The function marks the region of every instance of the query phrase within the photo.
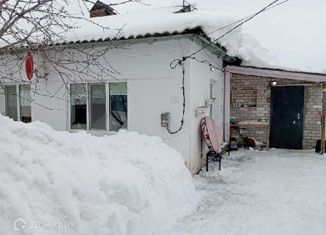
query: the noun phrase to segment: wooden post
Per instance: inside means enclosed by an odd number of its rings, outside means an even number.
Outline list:
[[[326,83],[323,83],[322,90],[323,94],[322,105],[321,125],[321,149],[320,154],[322,154],[322,156],[325,152],[325,132],[326,124],[325,120],[326,106]]]

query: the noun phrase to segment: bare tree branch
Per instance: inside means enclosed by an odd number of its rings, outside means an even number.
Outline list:
[[[73,33],[79,26],[73,23],[77,21],[92,23],[95,27],[99,27],[103,30],[112,30],[107,27],[96,23],[89,18],[89,10],[97,0],[0,0],[0,87],[4,85],[7,80],[16,84],[25,83],[34,84],[34,88],[33,92],[38,95],[45,96],[52,98],[65,99],[57,96],[58,91],[64,88],[68,91],[70,82],[96,80],[103,82],[107,79],[118,79],[120,73],[114,69],[110,62],[109,56],[110,50],[117,47],[117,44],[110,42],[102,43],[100,47],[98,43],[89,43],[86,45],[68,43],[67,33]],[[24,60],[26,50],[30,50],[37,58],[37,63],[43,63],[44,71],[37,67],[34,78],[31,82],[22,81]],[[50,70],[55,73],[58,80],[61,80],[62,84],[52,95],[47,91],[40,91],[37,85],[40,79],[47,79]],[[149,5],[139,0],[124,0],[114,3],[109,3],[105,0],[101,0],[110,7],[130,3],[135,3]],[[79,11],[73,13],[69,11],[69,4],[77,4],[80,9],[73,9]],[[115,30],[117,39],[120,36],[122,28]]]

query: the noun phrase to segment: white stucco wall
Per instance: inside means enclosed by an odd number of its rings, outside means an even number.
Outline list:
[[[186,105],[185,122],[182,130],[174,135],[170,135],[165,128],[161,127],[160,114],[166,112],[171,112],[171,129],[175,131],[179,127],[182,116],[182,71],[180,65],[175,69],[170,68],[171,60],[187,55],[199,47],[191,36],[170,36],[157,39],[142,39],[123,41],[124,49],[113,48],[108,53],[108,58],[113,68],[120,72],[116,79],[126,82],[128,87],[128,130],[144,134],[161,137],[166,143],[175,148],[184,156],[185,162],[194,174],[200,168],[200,149],[199,126],[200,117],[195,117],[195,108],[204,105],[210,94],[209,85],[211,80],[216,80],[216,91],[218,98],[215,104],[217,108],[214,112],[217,120],[220,121],[223,83],[221,72],[217,71],[212,72],[207,65],[188,60],[185,64],[186,72],[185,83]],[[47,123],[57,130],[64,131],[69,130],[70,123],[69,110],[69,95],[61,79],[55,71],[51,71],[50,67],[45,64],[47,68],[47,79],[42,78],[37,83],[32,81],[32,89],[38,92],[33,93],[32,114],[32,119]],[[197,55],[202,59],[211,60],[217,65],[221,66],[222,60],[218,61],[217,57],[207,50]],[[0,112],[4,112],[3,95],[0,94]],[[106,83],[118,81],[111,78],[103,78]],[[99,82],[89,78],[88,82]]]
[[[190,156],[192,164],[193,171],[199,171],[197,167],[203,165],[205,158],[205,148],[204,144],[202,159],[201,156],[200,136],[199,127],[200,121],[203,116],[195,117],[195,111],[197,107],[204,106],[207,99],[210,99],[210,84],[214,84],[212,97],[216,99],[213,105],[212,112],[212,117],[216,121],[219,128],[219,138],[223,141],[223,123],[224,119],[223,115],[224,107],[224,73],[216,68],[213,72],[210,68],[209,63],[219,68],[223,68],[223,60],[224,52],[217,50],[221,53],[220,57],[212,53],[208,48],[195,55],[197,60],[191,60],[190,71],[190,107],[191,111],[190,142]],[[201,46],[197,44],[192,44],[192,51],[197,51]],[[205,116],[210,116],[210,109],[207,107]]]
[[[182,117],[182,94],[181,85],[182,79],[180,68],[173,70],[170,67],[170,62],[176,58],[181,58],[184,53],[188,51],[191,45],[191,41],[184,37],[177,36],[158,39],[141,39],[122,44],[124,49],[113,48],[109,51],[107,57],[112,67],[120,73],[116,79],[108,78],[103,79],[106,83],[122,81],[127,82],[128,90],[128,130],[154,136],[159,136],[168,144],[175,148],[184,156],[186,164],[190,165],[189,132],[190,123],[188,110],[185,117],[186,121],[182,131],[177,134],[173,135],[168,134],[166,128],[161,128],[160,114],[166,112],[171,112],[171,129],[174,130],[178,128]],[[55,71],[51,70],[50,66],[46,64],[48,74],[47,79],[41,79],[37,82],[32,82],[32,91],[36,90],[37,92],[32,94],[33,101],[32,106],[32,119],[44,122],[50,125],[57,130],[64,131],[69,130],[70,123],[69,110],[69,95],[61,79]],[[99,82],[98,79],[88,79],[87,82]],[[186,86],[189,86],[189,79],[186,77]],[[3,98],[0,94],[0,103]],[[75,82],[79,82],[77,76]]]
[[[21,68],[23,64],[24,54],[20,52],[19,52],[15,54],[10,53],[6,54],[0,54],[0,72],[1,76],[0,81],[0,113],[4,116],[6,112],[5,107],[5,93],[4,86],[7,85],[25,84],[29,84],[26,79],[24,75],[25,75],[25,72]]]

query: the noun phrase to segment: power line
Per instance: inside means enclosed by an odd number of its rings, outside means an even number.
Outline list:
[[[206,34],[207,35],[209,35],[224,29],[241,22],[249,18],[255,14],[248,16],[247,16],[238,20],[234,22],[219,28],[213,31]],[[289,1],[291,0],[285,0],[281,2],[269,7],[264,10],[265,11],[271,10],[272,9]]]
[[[207,60],[200,60],[194,56],[192,57],[188,58],[196,61],[196,62],[209,65],[210,68],[215,70],[215,69],[219,70],[223,72],[224,72],[226,71],[222,68],[216,66],[211,63]]]
[[[277,3],[281,0],[275,0],[269,4],[254,14],[252,15],[239,20],[231,24],[220,28],[216,30],[215,30],[215,32],[238,23],[240,24],[238,24],[223,34],[219,37],[212,41],[212,43],[216,43],[219,40],[232,32],[241,26],[254,18],[265,11],[269,10],[275,7],[290,1],[291,0],[285,0],[279,3]],[[206,45],[202,47],[196,51],[189,55],[184,57],[180,60],[179,58],[178,61],[184,61],[192,57],[212,44],[206,44]],[[210,32],[210,34],[214,32],[214,31],[212,32]],[[172,61],[171,64],[173,64]]]
[[[186,104],[185,95],[185,64],[184,64],[187,59],[192,59],[200,63],[207,64],[212,68],[222,71],[225,69],[217,67],[205,60],[200,60],[195,57],[196,54],[203,50],[211,44],[208,44],[203,47],[188,56],[182,57],[182,59],[176,59],[171,62],[170,65],[171,68],[174,69],[179,65],[182,69],[182,86],[183,104],[182,117],[181,121],[180,126],[176,131],[171,131],[168,126],[167,130],[169,134],[175,134],[181,131],[183,127],[184,123],[185,111]],[[285,0],[279,3],[277,3],[281,0],[275,0],[259,11],[252,15],[241,19],[233,23],[220,28],[214,31],[209,33],[210,34],[231,26],[235,24],[237,24],[237,25],[216,39],[212,41],[212,44],[216,42],[244,24],[263,12],[271,9],[284,3],[289,1],[290,0]]]

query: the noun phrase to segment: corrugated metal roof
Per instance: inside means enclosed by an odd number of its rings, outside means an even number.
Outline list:
[[[145,38],[158,37],[163,37],[175,35],[179,35],[192,34],[199,35],[205,38],[210,41],[212,41],[210,39],[205,33],[202,29],[202,27],[196,27],[192,28],[188,28],[180,32],[181,31],[175,31],[171,32],[167,31],[163,32],[150,33],[140,34],[130,35],[127,37],[123,36],[119,37],[110,37],[94,39],[90,40],[86,40],[68,41],[59,43],[51,44],[49,45],[65,45],[83,43],[101,42],[110,41],[126,40],[137,39]],[[225,50],[225,48],[224,48],[217,43],[215,44]]]

